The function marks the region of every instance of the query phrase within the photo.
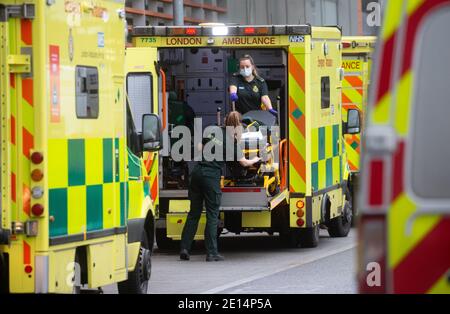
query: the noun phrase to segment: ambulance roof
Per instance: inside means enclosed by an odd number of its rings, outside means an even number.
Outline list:
[[[153,36],[210,36],[266,36],[289,35],[311,35],[315,37],[314,35],[323,36],[325,33],[332,37],[341,36],[341,29],[339,26],[323,27],[314,27],[310,25],[224,25],[214,25],[202,24],[204,25],[192,26],[138,26],[133,28],[132,36],[136,37]]]

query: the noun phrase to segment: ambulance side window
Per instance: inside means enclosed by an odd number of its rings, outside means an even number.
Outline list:
[[[411,159],[408,171],[411,175],[412,190],[418,197],[430,199],[450,199],[450,168],[449,164],[450,156],[450,83],[450,40],[448,33],[450,26],[450,10],[448,6],[427,17],[421,31],[417,33],[418,38],[413,51],[417,51],[413,64],[413,69],[415,85],[411,89],[416,92],[411,96],[412,102],[411,136],[412,151],[406,155]]]
[[[326,109],[330,108],[330,77],[322,77],[321,80],[321,107],[322,109]]]
[[[133,153],[138,156],[142,153],[141,141],[142,131],[142,118],[144,114],[152,113],[153,101],[152,102],[153,80],[151,73],[129,73],[127,76],[126,86],[127,94],[127,140],[128,146]]]
[[[152,113],[153,101],[152,103],[153,80],[151,73],[130,73],[127,77],[127,92],[132,116],[138,133],[142,133],[142,115]]]
[[[99,82],[98,69],[94,67],[80,66],[76,66],[76,112],[77,118],[82,119],[97,119],[99,115]]]

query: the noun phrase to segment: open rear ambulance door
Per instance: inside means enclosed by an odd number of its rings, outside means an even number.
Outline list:
[[[6,246],[0,251],[9,253],[9,274],[22,275],[14,281],[19,286],[9,287],[10,291],[33,291],[35,280],[23,272],[24,266],[34,266],[32,249],[34,241],[27,237],[20,241],[20,235],[11,236],[12,232],[12,225],[15,224],[17,233],[25,233],[23,227],[30,218],[30,155],[33,148],[34,129],[33,104],[34,100],[33,91],[33,75],[31,66],[33,38],[32,27],[35,16],[35,4],[17,4],[23,1],[3,1],[0,5],[0,79],[1,133],[0,137],[1,153],[1,193],[0,230],[0,246],[10,242],[10,246]]]

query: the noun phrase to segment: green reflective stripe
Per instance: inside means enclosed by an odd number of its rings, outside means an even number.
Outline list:
[[[333,185],[333,165],[332,167],[333,160],[334,159],[330,158],[326,160],[326,187],[329,187]]]
[[[323,127],[319,129],[319,160],[321,160],[325,159],[325,128]]]
[[[54,218],[53,221],[50,221],[50,237],[60,236],[67,235],[68,231],[68,218],[67,195],[67,188],[61,188],[59,189],[49,189],[49,214]]]
[[[151,182],[147,181],[145,182],[144,183],[144,196],[151,196],[150,193],[150,183]]]
[[[334,125],[333,128],[333,157],[337,157],[339,154],[339,125]]]
[[[87,212],[87,231],[98,230],[103,228],[103,189],[102,185],[95,185],[91,186],[86,186],[86,200],[87,204],[86,208]]]
[[[129,193],[128,184],[125,182],[121,182],[120,185],[120,226],[124,226],[125,224],[125,217],[127,216],[128,208],[128,197]]]
[[[108,139],[106,138],[104,139],[103,140],[103,179],[104,183],[112,183],[113,181],[113,154],[114,154],[113,150],[112,139]]]
[[[85,144],[83,139],[68,139],[68,172],[69,186],[85,185]]]
[[[128,169],[130,180],[139,180],[137,179],[141,176],[140,159],[136,156],[128,149]]]
[[[316,163],[312,163],[311,168],[312,183],[312,187],[314,191],[318,191],[318,162],[314,162]]]

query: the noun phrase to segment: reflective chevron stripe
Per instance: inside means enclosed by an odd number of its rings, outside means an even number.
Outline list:
[[[289,156],[290,192],[305,192],[306,188],[306,161],[305,156],[306,152],[306,148],[305,131],[306,133],[305,118],[306,103],[305,92],[305,67],[303,55],[296,54],[291,51],[289,54],[289,84],[290,88],[289,109],[289,128],[290,132],[289,139]]]
[[[372,123],[376,125],[392,124],[397,136],[397,148],[392,157],[391,179],[391,203],[387,211],[387,263],[391,289],[390,292],[401,293],[450,293],[450,285],[447,278],[450,267],[450,251],[448,247],[450,240],[450,219],[442,214],[431,213],[423,216],[418,213],[433,209],[418,202],[415,197],[411,197],[405,183],[407,177],[405,168],[409,143],[411,107],[414,82],[413,60],[417,51],[417,42],[420,32],[420,28],[426,17],[439,8],[450,7],[450,0],[406,0],[402,1],[388,1],[387,6],[380,53],[374,103],[371,119]],[[399,77],[395,77],[394,57],[397,53],[396,48],[400,56],[401,63],[398,73]],[[404,20],[398,12],[404,12]]]

